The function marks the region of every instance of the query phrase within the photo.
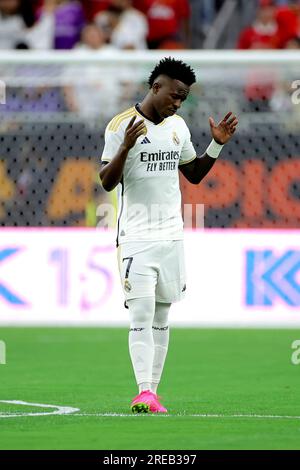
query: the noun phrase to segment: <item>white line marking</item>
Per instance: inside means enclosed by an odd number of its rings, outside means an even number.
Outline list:
[[[32,413],[34,412],[26,413],[15,413],[17,414],[11,413],[1,413],[0,418],[22,417],[25,416],[38,416],[61,415],[65,415],[75,413],[80,410],[79,408],[67,407],[56,405],[33,403],[23,401],[13,400],[0,400],[0,403],[5,403],[9,404],[22,405],[34,407],[47,408],[55,408],[55,410],[48,412],[42,412]]]
[[[68,407],[56,405],[43,404],[14,400],[0,400],[0,403],[5,403],[9,404],[22,405],[34,407],[51,408],[55,408],[55,410],[48,412],[26,413],[1,413],[0,418],[20,417],[27,416],[38,416],[61,415],[71,415],[77,417],[120,417],[135,418],[138,416],[145,416],[144,413],[140,414],[118,413],[78,413],[79,408]],[[151,416],[166,418],[178,418],[176,417],[184,418],[225,418],[230,419],[234,418],[249,419],[278,419],[299,420],[300,416],[272,415],[246,414],[234,414],[230,415],[220,414],[183,414],[185,413],[177,414],[155,414],[151,413],[146,415]]]
[[[138,416],[151,416],[167,418],[180,417],[213,418],[240,418],[271,419],[300,419],[300,416],[268,415],[246,414],[235,414],[231,415],[217,414],[165,414],[157,413],[159,414],[151,413],[147,414],[143,413],[139,414],[105,413],[77,413],[72,416],[86,417],[84,416],[97,417],[125,417],[134,418]]]

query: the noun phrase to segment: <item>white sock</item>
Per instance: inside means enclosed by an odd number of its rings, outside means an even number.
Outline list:
[[[169,302],[169,304],[156,302],[155,309],[155,313],[152,330],[153,330],[153,336],[155,351],[153,363],[152,376],[151,390],[153,393],[157,393],[157,388],[161,379],[161,378],[168,349],[169,339],[169,335],[168,316],[171,305]]]
[[[140,392],[151,390],[151,383],[149,382],[146,382],[139,384],[139,393],[142,393]]]
[[[137,384],[142,388],[146,387],[150,390],[152,378],[152,370],[154,355],[154,346],[152,326],[155,310],[155,297],[146,297],[144,298],[132,299],[127,301],[129,309],[130,322],[129,341],[129,349],[134,372]]]

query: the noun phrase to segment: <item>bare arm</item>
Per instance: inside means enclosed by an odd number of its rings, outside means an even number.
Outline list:
[[[211,169],[216,161],[216,158],[213,158],[206,153],[201,156],[196,158],[191,162],[185,165],[180,166],[179,168],[183,175],[193,184],[199,184]],[[215,142],[220,145],[223,145],[229,141],[234,133],[236,129],[238,122],[236,116],[232,116],[232,114],[230,111],[218,125],[215,124],[213,119],[211,117],[209,120],[212,136]]]
[[[102,162],[99,175],[102,183],[103,188],[107,191],[111,191],[118,185],[122,178],[124,167],[128,154],[130,150],[135,144],[138,137],[144,134],[144,120],[141,120],[135,124],[134,123],[136,116],[134,116],[129,123],[126,129],[125,133],[124,140],[120,146],[116,154],[109,163]]]

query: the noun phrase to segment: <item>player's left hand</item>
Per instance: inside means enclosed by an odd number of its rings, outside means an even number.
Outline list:
[[[209,118],[209,122],[211,130],[212,135],[214,139],[217,143],[222,145],[227,143],[231,138],[235,131],[238,124],[238,119],[234,116],[232,112],[229,112],[220,123],[216,125],[212,117]]]

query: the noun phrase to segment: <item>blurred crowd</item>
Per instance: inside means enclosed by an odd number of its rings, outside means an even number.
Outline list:
[[[109,47],[119,49],[171,48],[175,49],[188,47],[189,35],[189,22],[191,13],[189,0],[87,0],[83,1],[71,0],[0,0],[0,49],[69,49],[76,48],[96,50]]]
[[[300,0],[293,1],[285,0],[259,0],[256,15],[255,21],[244,29],[240,34],[237,47],[240,49],[299,49],[300,45]]]
[[[90,50],[113,49],[181,49],[193,47],[201,47],[201,41],[197,43],[195,35],[207,34],[225,0],[21,0],[0,0],[0,49],[70,49],[77,48]],[[237,5],[241,10],[257,11],[254,22],[241,31],[237,45],[238,49],[266,49],[299,48],[300,26],[300,0],[237,0]],[[239,29],[242,25],[236,24],[235,28]],[[249,4],[253,7],[249,10]],[[196,25],[196,31],[192,27]]]

